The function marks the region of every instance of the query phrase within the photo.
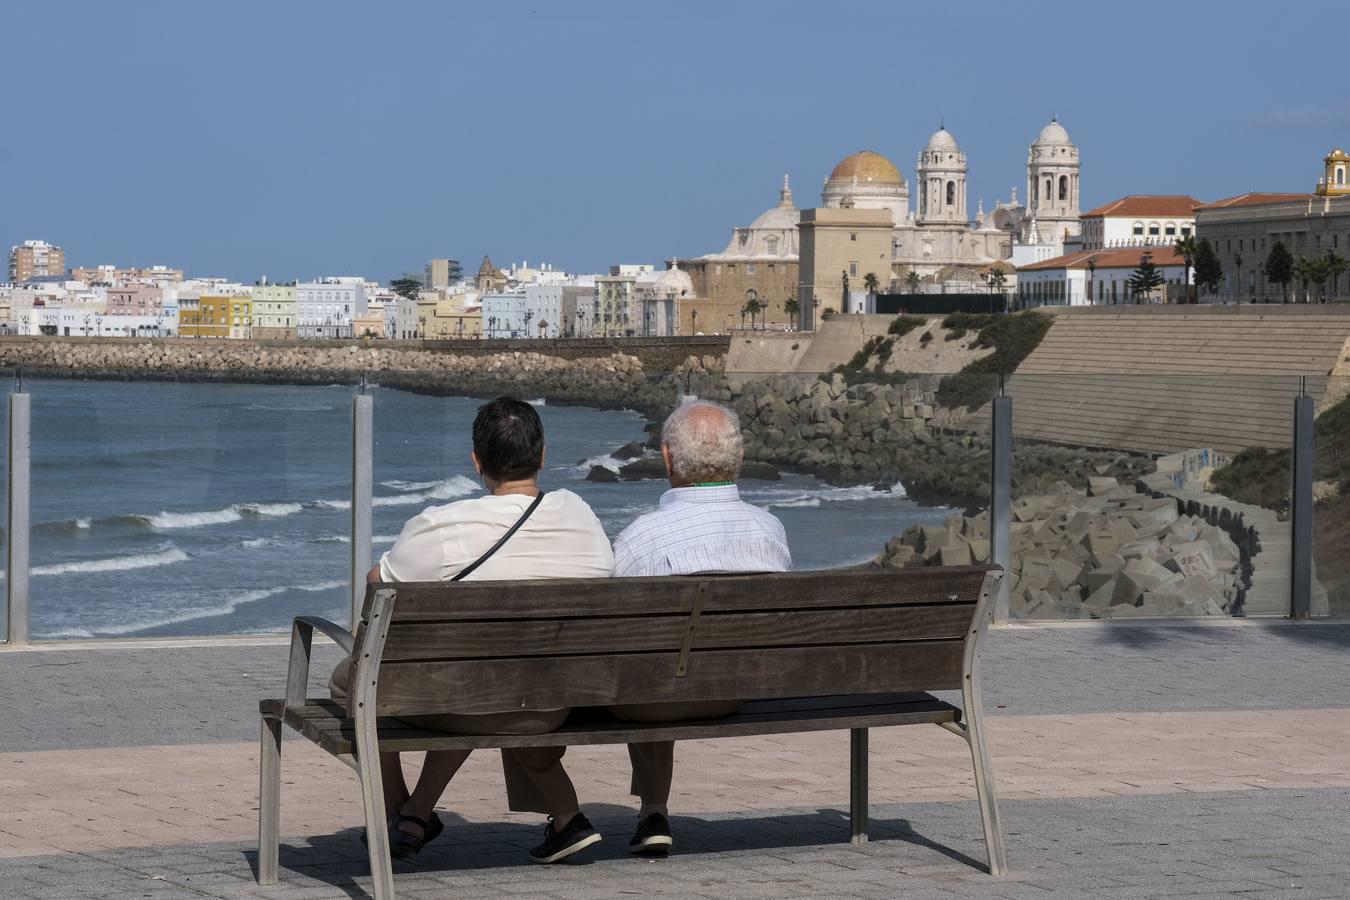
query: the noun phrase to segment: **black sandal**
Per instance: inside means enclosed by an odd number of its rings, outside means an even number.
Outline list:
[[[391,855],[396,859],[404,859],[417,855],[425,845],[440,835],[444,829],[443,823],[434,811],[428,821],[418,817],[399,813],[390,820],[389,831],[389,840]],[[398,827],[405,821],[423,828],[423,836],[419,837],[404,831]]]

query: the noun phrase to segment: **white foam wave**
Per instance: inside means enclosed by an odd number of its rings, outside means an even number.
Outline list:
[[[399,480],[395,479],[381,482],[380,485],[399,491],[423,491],[429,489],[440,483],[437,481],[413,482]]]
[[[232,506],[223,509],[197,512],[175,512],[163,511],[154,515],[134,517],[157,529],[185,529],[241,521],[242,516],[238,508]]]
[[[608,454],[602,454],[584,460],[573,468],[581,474],[588,474],[593,466],[598,466],[608,469],[613,472],[618,473],[623,463],[612,456]]]
[[[313,508],[339,510],[350,509],[352,503],[348,500],[321,500],[314,501],[310,504]]]
[[[903,485],[897,482],[887,491],[879,491],[870,486],[838,487],[829,487],[817,489],[770,488],[742,490],[743,499],[767,509],[806,508],[818,507],[825,503],[851,502],[884,499],[901,499],[907,496]]]
[[[377,544],[393,544],[397,539],[399,535],[374,535],[372,538],[372,543]]]
[[[539,398],[537,399],[527,401],[531,406],[538,407],[546,407],[546,398]]]
[[[73,573],[94,573],[156,567],[189,560],[188,554],[175,547],[169,547],[156,552],[101,559],[84,560],[33,567],[30,573],[35,576],[58,575]]]
[[[325,535],[310,539],[310,543],[327,544],[341,543],[340,544],[350,543],[350,538],[345,535]]]
[[[246,549],[259,549],[274,544],[273,540],[269,538],[258,538],[241,541],[241,546]]]
[[[434,484],[428,489],[394,495],[374,497],[372,502],[375,507],[410,505],[436,500],[449,500],[476,492],[480,488],[476,482],[464,476],[456,476]]]
[[[78,518],[74,520],[74,527],[79,530],[86,530],[92,528],[92,521],[88,518]]]
[[[214,618],[232,614],[241,606],[262,601],[274,596],[294,591],[319,592],[332,590],[346,586],[346,581],[333,581],[309,585],[287,586],[241,592],[226,598],[219,604],[206,608],[179,611],[174,614],[151,619],[140,620],[114,626],[85,629],[70,629],[45,634],[44,637],[73,639],[128,635],[139,632],[206,618]]]
[[[279,503],[247,503],[238,505],[236,509],[245,514],[263,517],[273,517],[288,516],[301,512],[303,508],[301,503],[281,502]]]

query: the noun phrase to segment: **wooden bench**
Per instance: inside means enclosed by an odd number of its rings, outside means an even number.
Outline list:
[[[281,728],[285,724],[355,769],[361,782],[375,898],[394,897],[377,752],[599,744],[715,738],[842,729],[851,731],[851,826],[853,842],[866,841],[868,728],[933,723],[964,737],[970,746],[991,873],[1007,871],[994,787],[981,721],[979,652],[1002,576],[997,566],[888,570],[873,569],[755,575],[504,582],[371,584],[355,636],[324,620],[304,616],[295,620],[285,698],[261,700],[259,883],[274,884],[278,877]],[[541,735],[463,736],[420,730],[396,718],[404,715],[606,706],[611,704],[710,700],[747,700],[739,714],[713,720],[660,724],[627,723],[599,713],[576,715],[561,730]],[[327,699],[307,699],[312,632],[324,631],[357,660],[351,699],[354,715]],[[960,689],[963,708],[938,700],[926,691]]]

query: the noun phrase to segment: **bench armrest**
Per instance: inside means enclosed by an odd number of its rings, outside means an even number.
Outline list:
[[[317,630],[326,635],[347,653],[351,654],[354,644],[354,634],[329,620],[320,617],[310,616],[299,616],[294,619],[293,628],[306,626],[313,630]]]
[[[329,637],[350,656],[354,645],[354,635],[329,620],[312,616],[299,616],[294,619],[286,684],[285,701],[288,706],[303,704],[307,696],[313,631],[317,629]]]

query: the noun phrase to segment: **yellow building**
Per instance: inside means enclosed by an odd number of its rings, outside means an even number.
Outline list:
[[[250,337],[252,322],[251,298],[236,296],[201,296],[194,310],[185,306],[180,310],[179,334],[183,337],[204,337],[245,339]]]

